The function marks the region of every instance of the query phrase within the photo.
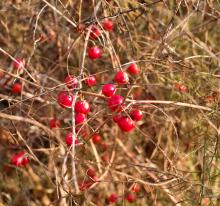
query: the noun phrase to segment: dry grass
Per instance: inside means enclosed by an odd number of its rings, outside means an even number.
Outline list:
[[[103,0],[81,0],[77,1],[51,0],[8,0],[0,2],[0,154],[0,205],[20,206],[85,205],[108,205],[108,196],[114,192],[120,196],[117,205],[130,205],[124,198],[134,183],[139,183],[142,188],[133,206],[196,205],[220,206],[220,168],[219,149],[220,119],[219,110],[220,92],[219,88],[220,46],[220,0],[172,0],[168,1],[138,0],[112,0],[110,4]],[[144,119],[137,126],[134,132],[127,134],[121,132],[111,119],[111,113],[106,106],[106,100],[100,93],[101,85],[112,81],[115,72],[134,60],[141,69],[141,73],[137,78],[133,78],[127,86],[118,89],[118,93],[126,97],[127,109],[130,110],[132,105],[138,105],[144,113]],[[91,101],[92,109],[87,122],[81,127],[89,134],[87,139],[77,134],[72,135],[78,138],[82,144],[69,148],[65,146],[64,136],[71,128],[75,128],[74,111],[62,109],[56,102],[57,92],[66,89],[63,80],[68,73],[78,76],[79,88],[73,91],[74,95]],[[96,42],[89,39],[89,26],[94,23],[99,24],[106,17],[111,18],[115,26],[114,32],[109,33],[102,30],[102,36]],[[21,168],[16,168],[10,164],[11,155],[21,150],[25,150],[31,160],[28,166]],[[89,60],[86,54],[87,47],[95,44],[101,45],[104,53],[101,59],[94,61]],[[16,58],[24,58],[27,63],[23,72],[15,72],[12,68],[12,61]],[[94,145],[90,138],[97,131],[108,146],[107,151],[101,146]],[[96,74],[98,82],[95,87],[89,88],[83,83],[89,74]],[[52,116],[63,121],[60,129],[50,130],[48,123]],[[16,81],[22,82],[23,88],[21,95],[11,94],[11,85]],[[98,181],[90,180],[86,173],[87,169],[92,166],[96,169]],[[79,190],[81,183],[86,181],[92,183],[91,187],[83,192]],[[82,24],[86,24],[86,29],[80,33],[78,28]],[[187,88],[186,92],[180,89],[176,83],[183,85]]]

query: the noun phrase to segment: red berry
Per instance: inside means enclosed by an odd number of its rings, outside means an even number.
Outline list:
[[[187,93],[188,92],[188,88],[184,85],[181,85],[179,89],[181,93],[182,92],[183,93]]]
[[[113,111],[121,111],[122,109],[123,100],[124,100],[122,96],[117,95],[113,95],[113,96],[109,98],[108,103],[108,107]]]
[[[128,83],[129,79],[128,74],[126,72],[122,71],[118,71],[115,75],[114,80],[116,83],[123,85],[127,83]]]
[[[117,114],[113,116],[113,121],[116,123],[118,123],[120,119],[122,116],[121,114]]]
[[[76,113],[75,116],[75,124],[77,125],[83,123],[87,120],[86,117],[86,115],[81,113]]]
[[[187,93],[188,91],[187,87],[182,84],[179,83],[175,83],[174,86],[175,88],[179,90],[179,91],[183,93]]]
[[[55,128],[59,128],[61,125],[60,120],[54,119],[54,118],[50,120],[49,124],[51,129]]]
[[[74,76],[70,75],[68,75],[65,79],[64,81],[68,88],[72,89],[76,87],[77,85],[77,80]]]
[[[20,167],[24,166],[29,163],[29,161],[25,154],[27,154],[23,151],[21,152],[16,154],[12,156],[11,163],[14,165],[18,167]]]
[[[116,90],[116,89],[115,85],[111,84],[105,84],[105,86],[104,84],[102,88],[102,92],[106,97],[110,97],[114,95]]]
[[[71,146],[73,143],[73,139],[72,135],[73,135],[71,132],[69,133],[65,136],[65,141],[67,145],[67,146]],[[76,138],[75,141],[75,145],[78,144],[78,140]]]
[[[139,70],[139,69],[135,63],[132,63],[128,66],[127,71],[128,72],[132,75],[138,75],[140,71]]]
[[[72,107],[72,103],[74,99],[74,96],[65,91],[61,91],[58,95],[58,99],[57,97],[58,102],[60,105],[61,106],[64,108],[70,108]]]
[[[133,120],[128,117],[121,117],[119,121],[118,120],[118,125],[122,131],[127,132],[129,132],[133,130],[134,128],[134,124]]]
[[[102,50],[97,46],[92,46],[94,47],[90,47],[87,52],[88,52],[88,57],[93,60],[101,57],[102,55]]]
[[[117,202],[118,198],[118,195],[115,193],[113,193],[109,196],[108,200],[109,198],[109,202],[110,204],[113,203]]]
[[[92,137],[92,140],[94,144],[99,144],[101,141],[102,140],[100,136],[96,134],[95,133]]]
[[[134,202],[136,200],[136,196],[132,193],[130,193],[126,195],[125,199],[130,203]]]
[[[96,83],[96,77],[92,75],[91,74],[88,78],[87,80],[86,78],[86,84],[90,87],[94,86]]]
[[[17,94],[21,93],[22,89],[22,85],[19,83],[15,83],[14,85],[13,83],[12,90],[11,89],[12,93]]]
[[[109,163],[110,159],[109,155],[110,154],[106,153],[102,155],[101,158],[104,162]]]
[[[94,168],[89,168],[87,171],[87,175],[92,178],[96,176],[96,173]]]
[[[141,188],[139,184],[135,183],[132,187],[131,190],[136,193],[140,192]]]
[[[108,31],[112,31],[113,29],[113,22],[109,19],[104,19],[106,20],[102,21],[102,25],[105,30]]]
[[[75,104],[75,112],[80,113],[86,114],[90,111],[90,107],[89,103],[85,100],[81,101],[77,101]]]
[[[100,29],[96,26],[94,25],[91,27],[90,38],[95,40],[95,39],[99,38],[99,37],[101,34]]]
[[[23,69],[25,65],[25,61],[21,59],[15,59],[13,63],[13,68],[17,70],[22,70]]]
[[[140,121],[142,119],[143,115],[142,111],[137,109],[131,111],[130,116],[132,119],[132,120],[136,121]]]

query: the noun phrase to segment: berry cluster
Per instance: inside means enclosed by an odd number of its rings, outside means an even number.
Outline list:
[[[81,86],[82,80],[88,88],[93,89],[93,87],[100,90],[99,93],[104,100],[105,105],[108,109],[108,115],[112,118],[113,122],[117,124],[119,129],[123,132],[129,132],[133,131],[137,122],[143,119],[143,112],[136,107],[131,107],[127,102],[127,96],[121,92],[121,88],[126,88],[130,83],[134,79],[140,74],[140,70],[136,63],[129,63],[126,69],[118,70],[113,77],[112,82],[104,84],[98,88],[97,85],[97,80],[95,75],[89,75],[85,78],[83,80],[76,76],[69,74],[65,77],[62,85],[66,88],[58,92],[57,99],[57,103],[66,111],[72,110],[72,114],[74,114],[74,125],[70,128],[75,129],[74,134],[72,130],[67,133],[64,139],[68,148],[69,147],[79,144],[80,136],[88,139],[88,134],[87,130],[83,130],[83,126],[85,126],[87,121],[87,116],[91,109],[91,114],[93,110],[93,105],[86,100],[84,95],[80,93],[80,95],[76,92]],[[112,32],[114,28],[113,22],[109,19],[105,19],[98,25],[94,25],[90,26],[88,32],[90,32],[89,37],[93,42],[98,39],[107,32]],[[79,189],[82,191],[86,190],[92,186],[96,182],[98,182],[99,178],[95,169],[89,166],[86,172],[87,178],[82,181],[79,185]],[[98,133],[94,132],[90,138],[91,138],[92,143],[100,147],[103,152],[101,158],[103,162],[109,162],[109,156],[107,152],[108,145]],[[23,151],[12,157],[11,163],[15,166],[20,167],[27,165],[29,162],[28,155]],[[103,53],[102,49],[97,44],[87,48],[87,55],[89,59],[93,60],[101,58]],[[53,117],[49,121],[49,126],[52,130],[61,128],[62,121]],[[137,188],[131,190],[125,195],[125,199],[129,202],[134,202],[136,198],[135,194],[138,190]],[[24,60],[17,59],[13,64],[13,68],[20,72],[24,67]],[[12,93],[18,94],[22,92],[22,85],[16,82],[12,87]],[[116,193],[112,193],[109,197],[108,200],[110,204],[117,202],[119,197]],[[78,30],[82,31],[86,31],[84,25]],[[76,133],[75,142],[73,142],[73,137]]]

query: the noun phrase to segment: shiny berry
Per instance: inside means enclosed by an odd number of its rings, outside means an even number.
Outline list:
[[[19,83],[15,83],[14,85],[13,83],[12,90],[11,88],[12,93],[17,94],[21,93],[22,89],[22,85]]]
[[[50,120],[49,124],[51,129],[55,128],[59,128],[61,125],[60,120],[54,118]]]
[[[136,198],[135,194],[131,193],[130,193],[126,195],[125,198],[129,203],[131,203],[135,201],[136,199]]]
[[[25,61],[21,59],[15,59],[13,63],[13,68],[17,70],[22,70],[23,69],[25,65]]]
[[[133,120],[128,117],[121,117],[119,121],[118,120],[118,125],[121,130],[125,132],[129,132],[133,130],[134,128],[134,124]]]
[[[133,193],[134,192],[136,193],[140,192],[141,188],[139,184],[135,183],[132,187],[131,189]]]
[[[130,116],[132,119],[132,120],[136,121],[140,121],[142,119],[143,115],[142,111],[137,109],[131,111]]]
[[[85,100],[81,101],[77,101],[75,104],[75,112],[80,113],[86,114],[90,111],[90,107],[89,103]]]
[[[127,83],[128,83],[129,79],[128,74],[126,72],[122,71],[118,71],[115,75],[114,80],[116,83],[123,85]]]
[[[64,81],[66,85],[69,89],[72,89],[76,87],[77,85],[77,80],[74,76],[70,75],[68,75],[65,79]]]
[[[23,151],[21,152],[16,154],[12,156],[11,163],[16,166],[19,167],[25,166],[25,165],[29,163],[29,159],[26,157],[26,153]]]
[[[116,193],[112,193],[109,197],[108,199],[110,204],[113,203],[117,202],[118,198],[118,195]]]
[[[64,108],[70,108],[72,107],[72,103],[74,99],[74,96],[73,95],[68,93],[69,92],[61,91],[58,95],[58,96],[57,100],[61,107],[62,106]]]
[[[113,116],[113,121],[116,123],[118,123],[120,119],[122,116],[121,114],[117,114]]]
[[[102,92],[106,97],[110,97],[114,95],[116,90],[116,89],[115,85],[111,84],[105,84],[105,86],[104,84],[102,88]]]
[[[83,123],[87,120],[86,115],[81,113],[76,113],[75,116],[75,124],[77,125]]]
[[[92,140],[94,144],[100,144],[102,139],[101,138],[99,135],[95,134],[92,136]]]
[[[86,80],[86,84],[90,87],[94,86],[96,83],[96,77],[92,75],[90,75]]]
[[[138,66],[134,63],[132,63],[128,66],[127,71],[127,72],[131,74],[132,75],[138,75],[140,71],[139,70]]]
[[[92,46],[94,47],[90,47],[87,52],[88,52],[88,57],[93,60],[101,57],[102,55],[102,50],[97,46]]]
[[[71,146],[73,143],[73,139],[72,135],[73,135],[71,132],[69,133],[65,136],[65,141],[67,145],[67,146]],[[78,140],[76,138],[75,141],[75,145],[78,144]]]
[[[121,111],[122,109],[123,100],[124,100],[122,96],[117,95],[113,95],[113,96],[109,98],[108,103],[109,110],[110,109],[113,111]]]
[[[99,38],[99,37],[101,34],[100,29],[96,26],[94,25],[91,27],[90,38],[95,40],[95,39]]]
[[[87,171],[87,175],[92,178],[96,176],[96,173],[94,168],[89,168]]]
[[[112,31],[113,29],[113,22],[109,19],[104,19],[106,20],[102,21],[102,27],[107,31]]]

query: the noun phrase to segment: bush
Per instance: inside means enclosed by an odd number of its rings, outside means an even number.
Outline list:
[[[1,119],[0,136],[1,140],[0,151],[1,170],[0,197],[0,205],[40,205],[94,205],[98,206],[111,204],[144,206],[149,205],[219,205],[219,169],[220,165],[219,154],[219,102],[220,98],[219,87],[219,4],[215,1],[204,1],[120,0],[86,0],[82,1],[62,0],[54,1],[50,0],[34,1],[9,0],[0,2],[0,61],[0,115]]]

